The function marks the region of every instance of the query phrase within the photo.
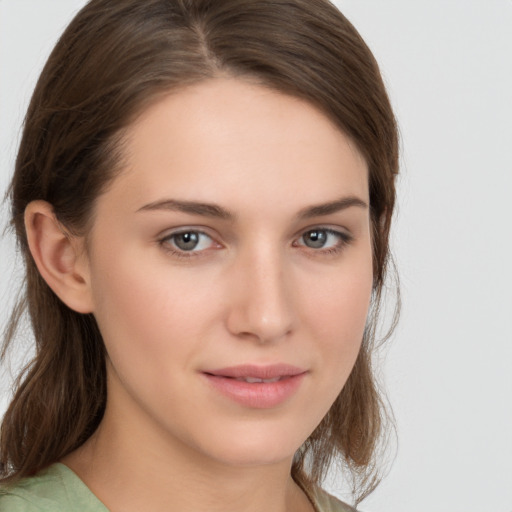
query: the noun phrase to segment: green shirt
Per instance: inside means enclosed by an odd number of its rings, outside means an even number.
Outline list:
[[[108,512],[108,510],[71,469],[60,463],[56,463],[33,477],[22,480],[18,485],[8,489],[0,489],[0,512]],[[313,492],[307,494],[318,512],[351,512],[355,510],[318,488]]]

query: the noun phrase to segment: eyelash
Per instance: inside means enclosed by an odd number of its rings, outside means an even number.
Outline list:
[[[167,252],[173,256],[179,258],[184,259],[188,259],[203,256],[203,253],[209,249],[205,249],[200,251],[189,251],[181,250],[175,246],[174,239],[180,235],[189,234],[193,233],[199,235],[200,237],[205,236],[209,238],[214,241],[213,237],[212,237],[205,232],[199,229],[184,229],[172,233],[167,235],[158,240],[159,245]]]
[[[293,247],[304,247],[311,250],[313,255],[335,255],[341,252],[354,241],[354,237],[348,233],[336,230],[326,227],[319,226],[310,228],[303,232],[297,240],[300,240],[309,233],[320,231],[333,236],[338,237],[338,241],[333,247],[323,248],[312,248],[307,246],[303,243],[299,244],[294,240]],[[177,248],[174,243],[175,237],[181,235],[194,233],[200,236],[205,236],[211,239],[215,243],[214,239],[207,233],[199,229],[185,229],[166,235],[158,240],[159,245],[168,253],[175,257],[183,259],[187,259],[204,256],[204,253],[209,249],[187,251]],[[220,247],[220,244],[216,244]]]
[[[353,236],[345,232],[335,230],[331,228],[323,227],[321,226],[308,229],[302,233],[298,240],[302,239],[308,234],[317,231],[323,232],[329,235],[337,237],[338,239],[337,243],[334,246],[326,248],[314,248],[308,247],[304,244],[297,244],[311,250],[314,255],[318,254],[325,255],[335,255],[339,253],[349,245],[353,242]]]

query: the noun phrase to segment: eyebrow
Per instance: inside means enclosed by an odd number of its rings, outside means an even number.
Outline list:
[[[351,207],[357,207],[367,209],[368,207],[367,203],[355,196],[348,196],[326,203],[305,208],[300,211],[298,215],[298,219],[308,219],[319,216],[324,216],[336,213]]]
[[[237,218],[234,213],[222,207],[212,203],[205,203],[193,201],[187,201],[172,199],[163,199],[145,205],[138,209],[137,212],[144,211],[166,210],[173,211],[177,211],[189,214],[207,217],[218,218],[224,220],[233,221]],[[297,218],[301,220],[333,214],[351,207],[359,207],[364,209],[368,208],[367,203],[355,196],[348,196],[326,203],[307,207],[299,211]]]
[[[164,199],[147,204],[137,210],[138,211],[146,211],[163,210],[178,211],[189,214],[223,219],[224,220],[234,220],[236,215],[219,206],[214,204],[191,201],[186,201],[171,199]]]

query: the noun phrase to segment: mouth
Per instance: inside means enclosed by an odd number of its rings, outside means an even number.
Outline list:
[[[201,372],[213,390],[237,403],[246,407],[261,409],[273,408],[289,400],[298,390],[308,371],[300,367],[282,364],[265,366],[243,365]]]
[[[243,380],[252,379],[247,382],[274,382],[284,378],[293,377],[304,373],[308,370],[295,366],[286,364],[275,364],[262,366],[247,364],[206,371],[204,373],[215,376],[230,378],[237,380],[241,379]]]
[[[243,382],[254,383],[268,383],[277,382],[285,378],[289,378],[286,376],[282,376],[269,379],[262,379],[255,377],[251,377],[247,376],[249,377],[244,377],[234,378],[234,380]],[[228,378],[233,378],[231,377],[225,377]]]

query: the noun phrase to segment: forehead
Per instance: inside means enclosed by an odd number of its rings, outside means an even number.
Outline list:
[[[355,195],[368,202],[367,165],[354,143],[321,112],[308,102],[238,79],[215,79],[174,92],[160,99],[144,111],[126,131],[126,140],[124,146],[126,167],[107,193],[119,196],[132,209],[165,196],[181,199],[222,203],[229,202],[232,209],[246,209],[261,202],[294,209],[347,195]]]

